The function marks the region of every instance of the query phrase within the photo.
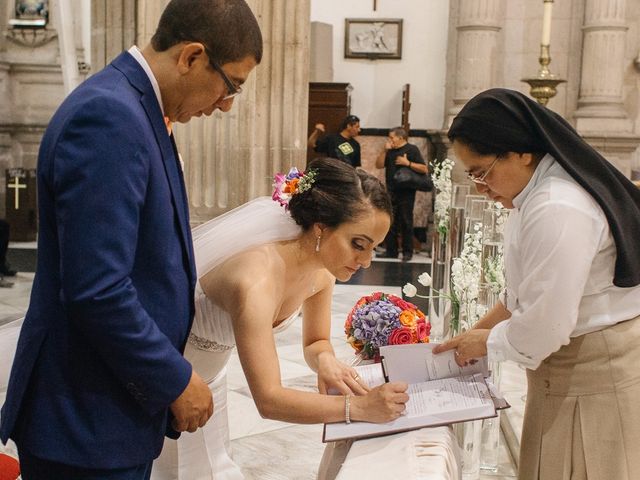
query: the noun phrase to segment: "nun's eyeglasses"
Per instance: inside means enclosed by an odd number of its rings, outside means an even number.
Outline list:
[[[491,171],[496,164],[499,159],[500,159],[500,155],[496,155],[496,158],[485,172],[478,176],[470,173],[467,174],[467,178],[473,182],[477,184],[483,185],[487,185],[485,179],[487,176]]]

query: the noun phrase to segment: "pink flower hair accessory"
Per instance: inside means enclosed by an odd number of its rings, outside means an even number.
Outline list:
[[[316,168],[305,172],[300,172],[296,167],[292,167],[288,174],[278,173],[274,176],[274,181],[273,183],[274,191],[272,195],[272,199],[288,210],[290,201],[293,195],[304,192],[310,189],[314,183],[317,172]]]

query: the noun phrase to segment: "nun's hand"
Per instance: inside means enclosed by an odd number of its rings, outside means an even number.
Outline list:
[[[441,353],[450,350],[454,350],[456,362],[459,366],[464,366],[472,363],[473,359],[479,358],[487,354],[487,341],[490,331],[489,329],[472,329],[451,339],[444,343],[433,348],[433,354]]]

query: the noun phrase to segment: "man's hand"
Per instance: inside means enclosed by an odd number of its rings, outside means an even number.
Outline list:
[[[213,413],[214,408],[212,395],[207,385],[195,371],[192,371],[192,375],[187,386],[180,396],[170,405],[174,418],[172,425],[175,430],[179,432],[187,431],[194,432],[200,427],[204,426]]]
[[[411,162],[408,159],[406,154],[404,154],[396,157],[395,164],[398,166],[410,166]]]
[[[321,133],[324,133],[325,131],[325,125],[321,123],[317,123],[315,126],[315,130]]]

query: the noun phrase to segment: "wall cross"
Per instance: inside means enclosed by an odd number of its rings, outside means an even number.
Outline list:
[[[14,178],[14,183],[12,184],[8,184],[7,187],[15,189],[14,208],[19,211],[19,190],[22,189],[26,189],[28,185],[24,184],[20,184],[18,176]]]

